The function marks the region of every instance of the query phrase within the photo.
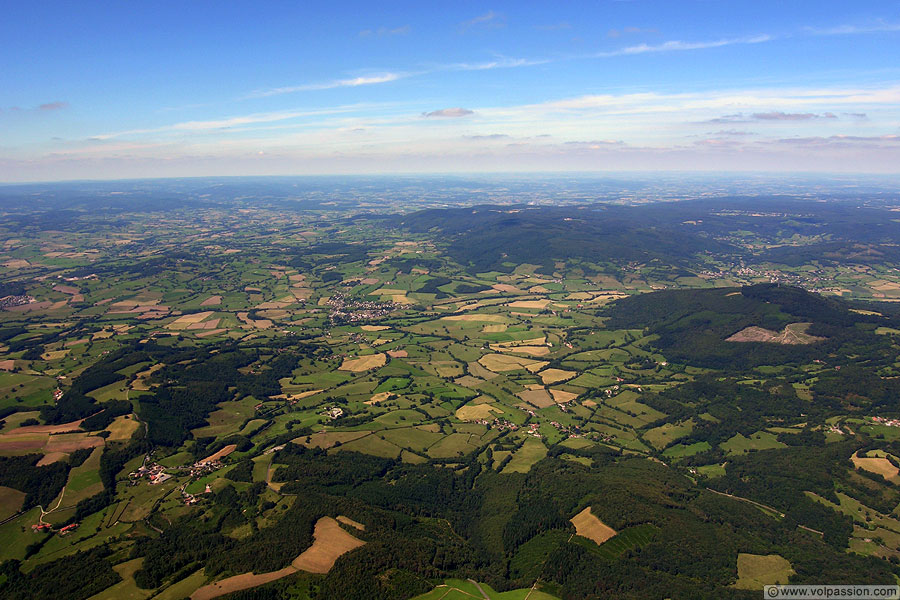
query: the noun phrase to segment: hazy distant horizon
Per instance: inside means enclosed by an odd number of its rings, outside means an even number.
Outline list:
[[[831,0],[815,4],[738,0],[722,3],[699,0],[568,3],[560,6],[505,1],[433,7],[407,1],[378,7],[364,2],[263,7],[251,2],[122,4],[47,2],[8,6],[0,31],[0,182],[205,176],[541,171],[741,171],[899,173],[900,159],[900,4],[861,0],[852,4]]]

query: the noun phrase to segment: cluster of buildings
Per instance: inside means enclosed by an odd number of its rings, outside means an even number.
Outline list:
[[[129,476],[136,486],[137,481],[145,477],[148,478],[151,485],[162,483],[172,478],[172,474],[166,473],[163,466],[157,463],[151,463],[149,466],[143,465],[133,472],[129,473]]]
[[[32,532],[47,532],[56,533],[61,536],[65,536],[79,526],[79,523],[74,523],[64,526],[57,530],[53,529],[51,524],[41,522],[32,526]]]
[[[34,297],[26,295],[11,295],[0,298],[0,310],[36,302]]]
[[[387,316],[403,305],[393,302],[363,301],[352,298],[338,292],[330,297],[326,303],[330,309],[329,317],[331,321],[362,322]]]
[[[900,427],[900,419],[887,419],[889,418],[874,416],[876,417],[872,417],[873,422],[880,425],[891,427]]]

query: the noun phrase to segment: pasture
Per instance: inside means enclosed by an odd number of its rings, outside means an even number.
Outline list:
[[[737,589],[754,590],[760,590],[766,585],[787,583],[791,575],[795,573],[790,563],[778,554],[762,555],[739,553],[737,560],[738,579],[734,585]]]

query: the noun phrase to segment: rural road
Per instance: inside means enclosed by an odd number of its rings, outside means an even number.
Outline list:
[[[482,595],[485,600],[490,600],[488,595],[484,592],[483,588],[481,587],[479,583],[472,579],[468,579],[469,582],[475,585],[475,586],[479,591]]]

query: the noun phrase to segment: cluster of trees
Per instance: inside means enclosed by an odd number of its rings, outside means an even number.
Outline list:
[[[67,482],[70,466],[66,461],[59,461],[38,468],[37,464],[42,458],[41,454],[31,454],[22,456],[0,456],[0,485],[16,489],[26,493],[22,509],[27,509],[37,505],[48,506],[58,495]]]

